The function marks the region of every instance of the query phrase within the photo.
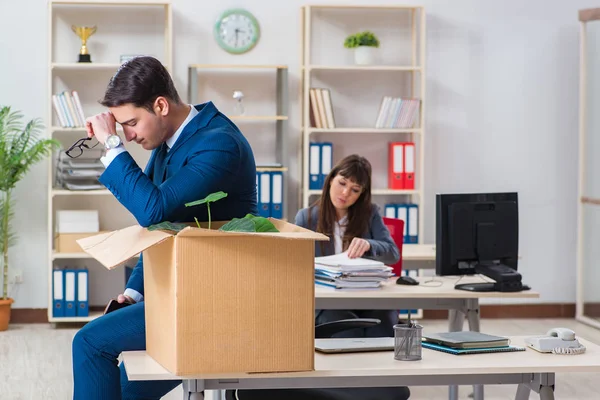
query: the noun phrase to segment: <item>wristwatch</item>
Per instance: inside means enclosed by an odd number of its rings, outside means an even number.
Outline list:
[[[122,144],[122,142],[120,137],[121,136],[112,134],[107,137],[105,143],[105,148],[108,150],[113,149],[117,147]]]

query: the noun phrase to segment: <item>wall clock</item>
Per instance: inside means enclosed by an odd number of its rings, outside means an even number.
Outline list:
[[[224,12],[218,19],[215,24],[214,31],[215,38],[219,46],[226,51],[233,54],[242,54],[247,52],[253,48],[257,43],[260,37],[260,28],[257,19],[249,12],[243,9],[231,9]]]

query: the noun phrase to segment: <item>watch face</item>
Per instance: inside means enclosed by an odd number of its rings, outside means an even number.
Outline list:
[[[224,12],[217,21],[214,32],[216,40],[220,47],[229,52],[235,54],[239,54],[244,53],[252,49],[256,44],[260,36],[260,29],[257,21],[253,15],[246,11],[241,9],[235,9]]]
[[[106,139],[106,143],[109,148],[114,148],[118,146],[121,143],[120,138],[119,136],[115,135],[111,135]]]

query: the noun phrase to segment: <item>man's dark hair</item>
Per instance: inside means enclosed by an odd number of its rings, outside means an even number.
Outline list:
[[[106,90],[104,97],[99,103],[106,107],[117,107],[126,104],[132,104],[137,107],[142,107],[146,109],[150,112],[153,112],[153,105],[157,97],[162,96],[167,98],[177,103],[181,102],[180,98],[176,90],[170,74],[160,61],[152,57],[144,56],[142,57],[136,57],[122,64],[110,81]]]

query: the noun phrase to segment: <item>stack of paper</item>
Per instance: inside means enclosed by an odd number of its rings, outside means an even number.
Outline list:
[[[315,258],[315,282],[318,284],[331,287],[338,289],[375,289],[381,287],[381,284],[393,275],[392,268],[387,266],[381,262],[363,258],[358,258],[350,259],[346,252],[335,255]]]

